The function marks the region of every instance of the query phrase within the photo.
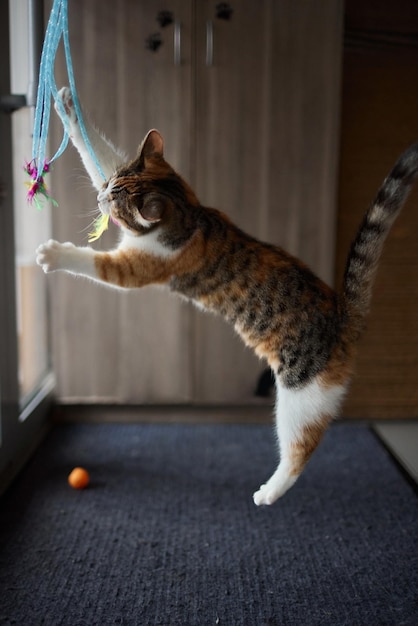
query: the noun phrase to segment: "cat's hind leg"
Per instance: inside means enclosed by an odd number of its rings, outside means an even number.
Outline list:
[[[319,381],[315,380],[301,389],[290,389],[277,383],[278,398],[276,405],[276,429],[279,441],[280,453],[280,462],[276,470],[271,477],[253,496],[256,505],[269,505],[273,503],[287,491],[296,481],[302,472],[312,453],[315,450],[330,422],[337,414],[346,390],[345,386],[323,387]]]

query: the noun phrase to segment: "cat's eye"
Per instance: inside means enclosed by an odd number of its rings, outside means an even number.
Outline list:
[[[124,191],[124,190],[123,186],[114,185],[113,187],[112,185],[111,192],[113,194],[118,194],[122,191]]]

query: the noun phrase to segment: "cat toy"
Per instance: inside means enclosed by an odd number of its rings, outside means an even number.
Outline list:
[[[29,176],[27,199],[39,209],[42,207],[42,198],[48,200],[57,205],[56,201],[50,196],[45,180],[45,175],[50,172],[52,163],[65,151],[69,140],[69,129],[64,125],[64,134],[60,145],[53,157],[46,159],[46,147],[49,125],[52,98],[63,120],[66,115],[64,106],[59,97],[54,75],[54,66],[58,47],[62,38],[64,47],[67,72],[74,105],[81,133],[87,149],[99,173],[105,182],[105,176],[91,145],[83,119],[75,85],[73,67],[69,41],[68,16],[68,0],[54,0],[47,27],[41,57],[37,95],[35,111],[32,150],[32,158],[30,162],[26,162],[24,169]],[[89,233],[88,242],[96,241],[108,227],[109,216],[102,215],[95,220],[92,233]]]

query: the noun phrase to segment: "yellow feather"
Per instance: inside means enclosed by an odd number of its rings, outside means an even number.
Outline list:
[[[94,229],[88,236],[88,242],[93,242],[99,239],[103,232],[108,229],[109,221],[109,216],[101,214],[95,221],[94,224]]]

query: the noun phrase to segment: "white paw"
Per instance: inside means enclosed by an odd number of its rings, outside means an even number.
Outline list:
[[[56,103],[55,101],[55,109],[58,114],[65,125],[69,124],[70,125],[77,125],[77,117],[72,96],[71,91],[69,87],[64,87],[59,90]]]
[[[270,505],[274,503],[277,497],[272,489],[268,487],[268,484],[263,484],[259,489],[259,490],[254,493],[253,498],[254,502],[257,506],[266,505]]]
[[[290,473],[286,463],[282,463],[266,483],[261,486],[258,491],[254,493],[253,498],[254,502],[257,506],[264,505],[272,505],[277,499],[281,497],[293,486],[297,479],[298,475]]]
[[[54,240],[49,240],[49,241],[39,246],[36,252],[36,261],[45,273],[47,273],[62,269],[65,269],[65,261],[66,255],[71,248],[71,250],[75,248],[74,244],[68,242],[66,243],[60,243]]]

